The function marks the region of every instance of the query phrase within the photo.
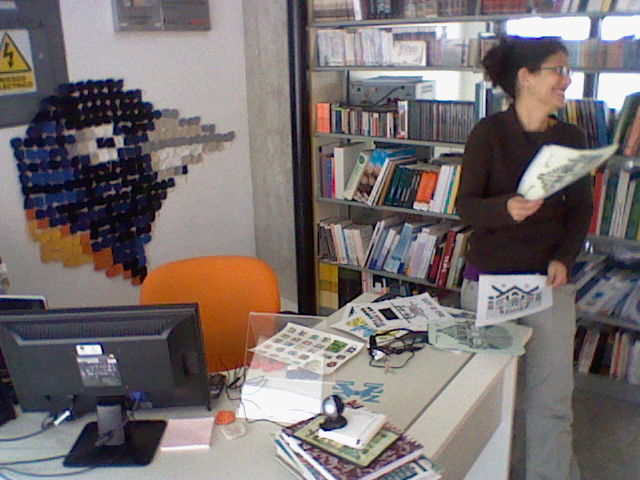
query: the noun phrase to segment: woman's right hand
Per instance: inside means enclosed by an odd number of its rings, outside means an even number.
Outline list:
[[[507,211],[516,222],[520,222],[536,212],[540,208],[544,201],[543,199],[535,200],[525,200],[520,194],[510,198],[507,203]]]

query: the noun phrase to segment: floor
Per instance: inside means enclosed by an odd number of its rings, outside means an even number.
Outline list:
[[[574,394],[574,445],[575,453],[583,474],[583,480],[640,480],[640,406],[576,390]]]

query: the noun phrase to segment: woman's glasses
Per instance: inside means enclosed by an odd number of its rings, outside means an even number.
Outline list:
[[[540,67],[540,70],[549,70],[555,72],[557,75],[565,77],[570,77],[573,73],[571,69],[567,66],[563,65],[558,66]]]

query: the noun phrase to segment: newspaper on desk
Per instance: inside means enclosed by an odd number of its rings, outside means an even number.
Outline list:
[[[479,327],[475,324],[476,316],[474,312],[452,308],[444,307],[447,312],[452,316],[453,320],[428,325],[429,343],[436,348],[473,353],[484,353],[489,352],[516,355],[523,355],[525,351],[524,346],[527,333],[527,328],[512,322],[483,327]]]
[[[350,303],[345,307],[342,319],[332,325],[331,327],[344,331],[361,338],[366,339],[377,333],[392,329],[403,328],[414,330],[427,330],[427,326],[431,323],[452,320],[450,314],[433,298],[428,293],[406,297],[400,297],[385,301],[362,304]]]
[[[528,200],[534,200],[546,198],[586,175],[606,161],[617,150],[618,144],[608,146],[596,149],[578,149],[557,145],[546,145],[541,148],[529,165],[521,179],[517,192]]]

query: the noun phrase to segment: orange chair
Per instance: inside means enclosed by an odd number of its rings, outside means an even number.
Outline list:
[[[162,265],[150,272],[141,286],[140,297],[140,304],[194,303],[198,302],[209,372],[214,372],[238,367],[244,364],[245,346],[249,312],[277,313],[280,309],[280,296],[277,276],[268,264],[256,258],[241,256],[207,256],[180,260]]]

